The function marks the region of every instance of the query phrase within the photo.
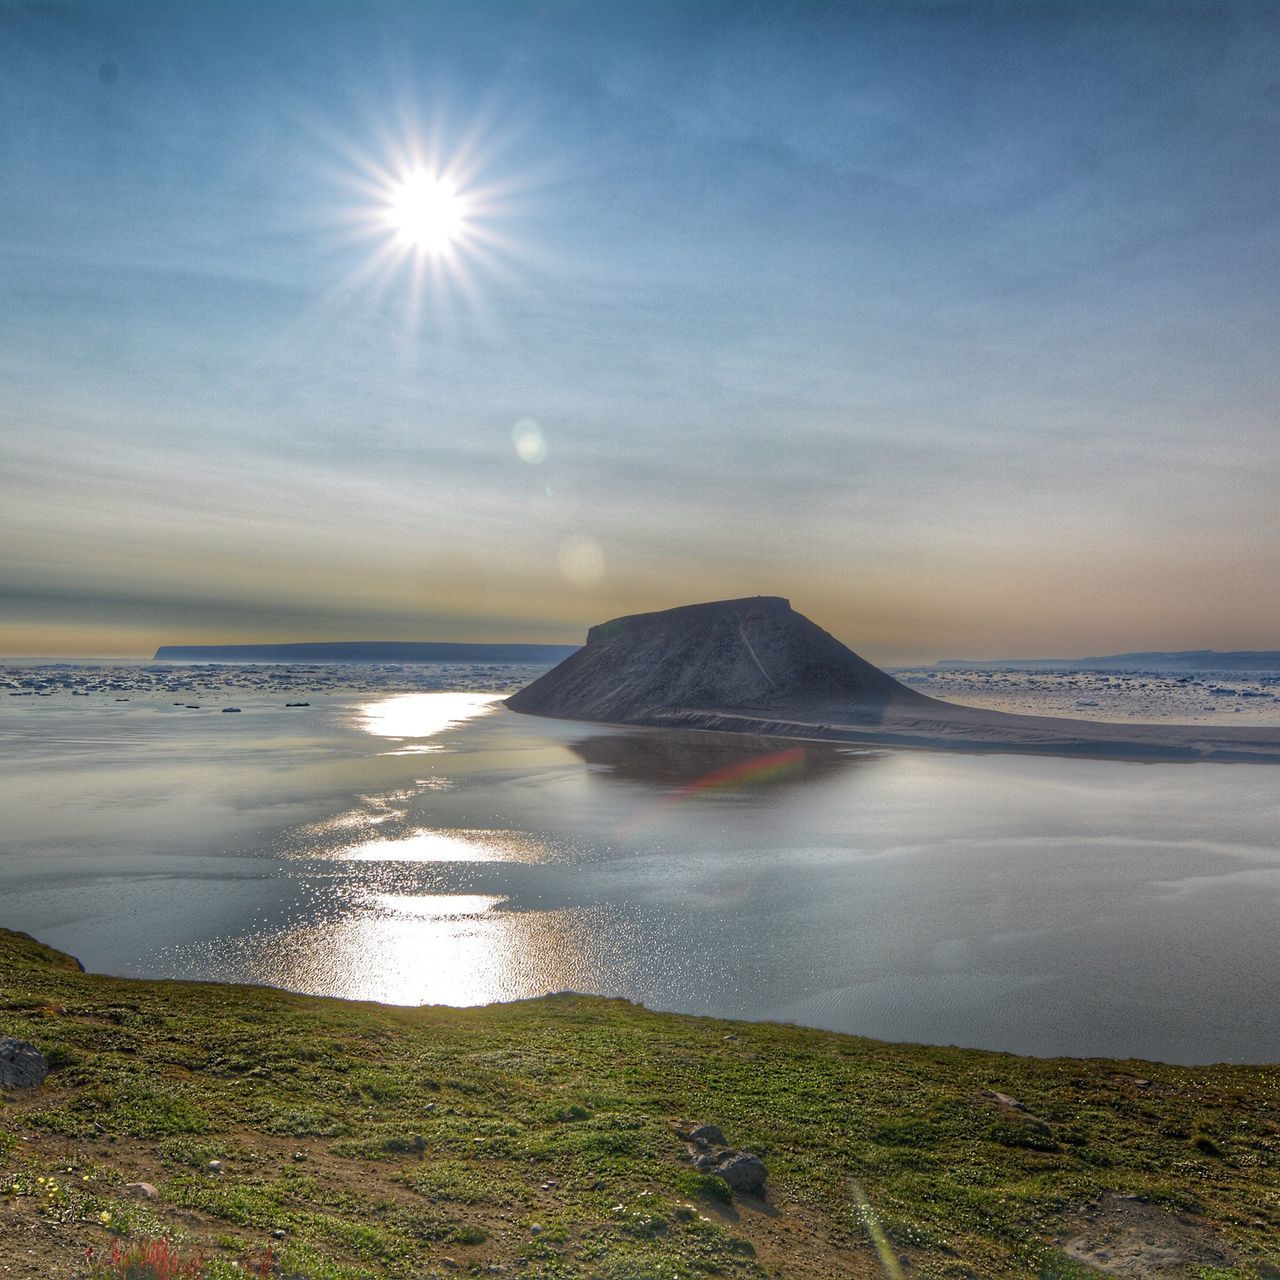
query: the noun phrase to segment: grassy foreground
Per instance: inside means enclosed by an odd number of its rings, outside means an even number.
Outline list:
[[[475,1010],[396,1008],[303,997],[260,988],[124,980],[82,974],[70,959],[21,935],[0,931],[0,1032],[36,1042],[54,1067],[42,1089],[4,1095],[0,1111],[0,1276],[87,1276],[113,1242],[169,1236],[215,1280],[260,1273],[317,1280],[474,1274],[615,1280],[886,1275],[968,1277],[1182,1274],[1221,1280],[1280,1276],[1280,1067],[1190,1068],[1096,1060],[1037,1060],[992,1053],[896,1045],[788,1027],[654,1014],[623,1002],[567,995]],[[731,1144],[762,1156],[771,1175],[765,1200],[734,1197],[720,1180],[693,1172],[672,1121],[718,1124]],[[1126,1221],[1148,1240],[1146,1263],[1124,1260]]]

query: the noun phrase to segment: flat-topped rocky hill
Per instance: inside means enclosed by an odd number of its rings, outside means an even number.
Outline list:
[[[936,704],[867,662],[778,597],[762,596],[699,604],[618,618],[590,628],[585,646],[507,701],[512,709],[526,713],[595,721],[643,723],[670,709],[755,709],[766,712],[836,703],[876,712],[890,705],[922,709]]]
[[[731,732],[773,737],[970,751],[1084,755],[1128,759],[1280,761],[1280,727],[1233,727],[1119,723],[1009,714],[939,701],[910,689],[866,661],[778,597],[763,596],[691,605],[615,619],[591,628],[584,647],[506,701],[517,712],[571,720]]]

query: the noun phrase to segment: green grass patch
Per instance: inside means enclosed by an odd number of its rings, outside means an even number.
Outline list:
[[[5,1032],[35,1041],[55,1067],[46,1086],[0,1106],[0,1188],[16,1217],[68,1231],[94,1229],[128,1239],[170,1230],[191,1230],[225,1273],[268,1243],[285,1272],[317,1280],[406,1280],[502,1267],[526,1280],[633,1280],[875,1274],[867,1214],[919,1277],[1080,1277],[1086,1274],[1057,1247],[1081,1207],[1111,1191],[1192,1216],[1241,1259],[1211,1280],[1244,1280],[1280,1263],[1280,1072],[1277,1068],[1030,1059],[1001,1054],[887,1044],[796,1028],[654,1014],[621,1001],[565,996],[481,1009],[398,1009],[207,984],[128,981],[89,975],[33,940],[0,931],[0,997]],[[758,1153],[770,1168],[769,1201],[810,1233],[802,1255],[782,1257],[766,1212],[737,1200],[722,1179],[693,1171],[671,1123],[676,1120],[717,1123],[732,1144]],[[141,1169],[162,1195],[143,1205],[122,1191]],[[1026,1112],[991,1104],[994,1090],[1019,1100]]]

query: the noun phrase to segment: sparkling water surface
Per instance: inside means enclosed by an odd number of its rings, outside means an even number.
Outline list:
[[[0,709],[0,924],[32,933],[105,973],[260,982],[302,991],[404,1003],[486,1003],[569,989],[623,996],[660,1009],[788,1021],[885,1038],[1049,1054],[1137,1056],[1184,1062],[1280,1060],[1280,1021],[1274,1014],[1280,891],[1280,768],[1259,765],[1163,764],[846,749],[714,735],[619,729],[517,716],[474,677],[463,690],[321,693],[294,709],[270,686],[195,711],[155,693],[17,699]]]

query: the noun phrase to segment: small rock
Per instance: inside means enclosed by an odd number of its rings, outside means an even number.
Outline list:
[[[206,1167],[207,1172],[214,1174],[221,1174],[224,1168],[223,1163],[219,1160],[215,1159],[209,1161]]]
[[[705,1173],[715,1171],[719,1158],[717,1155],[708,1151],[704,1151],[693,1158],[693,1166],[697,1171]]]
[[[0,1041],[0,1087],[15,1088],[33,1088],[42,1084],[48,1074],[48,1063],[44,1055],[32,1044],[12,1037],[2,1037]]]
[[[155,1186],[146,1182],[133,1182],[125,1184],[125,1189],[141,1199],[154,1200],[158,1198],[159,1192]]]
[[[284,1241],[287,1237],[287,1231],[280,1229],[276,1229],[271,1232],[272,1238],[278,1241]]]
[[[442,1266],[449,1270],[457,1270],[459,1266],[458,1262],[451,1257],[444,1257],[442,1260]]]
[[[1008,1119],[1017,1120],[1042,1127],[1047,1136],[1051,1131],[1048,1123],[1032,1112],[1023,1102],[1012,1096],[997,1090],[980,1090],[974,1096],[975,1101],[995,1109]]]
[[[540,1235],[544,1228],[539,1224],[531,1224],[530,1233],[535,1236]]]
[[[997,1090],[980,1090],[977,1097],[1002,1109],[1027,1112],[1028,1108],[1020,1101],[1010,1095]]]
[[[724,1179],[734,1190],[754,1195],[762,1194],[767,1176],[766,1167],[760,1159],[752,1153],[740,1151],[730,1151],[721,1154],[714,1166],[713,1172]]]
[[[722,1147],[727,1146],[723,1133],[716,1125],[705,1124],[699,1126],[690,1132],[689,1139],[699,1145],[716,1146]]]

